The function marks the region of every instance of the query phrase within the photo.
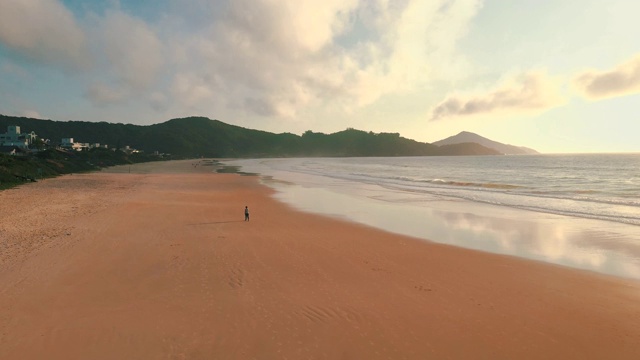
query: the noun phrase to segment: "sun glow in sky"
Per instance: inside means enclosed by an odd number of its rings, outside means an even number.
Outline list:
[[[640,2],[628,0],[540,0],[536,1],[482,0],[135,0],[90,1],[74,0],[0,0],[0,114],[59,120],[107,121],[146,125],[192,115],[208,117],[236,125],[273,132],[337,132],[348,127],[377,132],[394,132],[419,141],[433,142],[466,130],[499,141],[547,152],[640,152]]]

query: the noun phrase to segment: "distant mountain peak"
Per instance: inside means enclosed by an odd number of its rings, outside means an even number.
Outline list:
[[[521,154],[538,154],[537,151],[529,148],[511,145],[502,143],[486,138],[474,133],[466,131],[462,131],[456,135],[434,142],[433,145],[439,146],[466,143],[476,143],[504,154],[510,155]]]

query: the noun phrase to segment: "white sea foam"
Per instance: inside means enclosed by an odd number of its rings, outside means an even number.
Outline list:
[[[262,162],[267,172],[277,161],[276,169],[360,183],[373,184],[398,191],[419,192],[432,195],[500,205],[542,212],[640,225],[640,186],[630,186],[640,183],[640,154],[600,154],[595,155],[471,157],[364,158],[275,160]]]

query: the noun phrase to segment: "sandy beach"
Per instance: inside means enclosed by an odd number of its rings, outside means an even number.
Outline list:
[[[340,220],[299,212],[271,198],[272,190],[260,184],[257,177],[214,173],[211,166],[193,166],[195,160],[132,165],[94,173],[68,175],[0,192],[0,359],[638,359],[640,352],[640,282],[515,258],[437,244],[385,232]],[[244,206],[251,210],[251,221],[244,222]]]

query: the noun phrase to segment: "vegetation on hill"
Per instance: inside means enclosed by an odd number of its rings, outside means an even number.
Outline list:
[[[71,173],[91,171],[110,166],[160,160],[157,156],[153,156],[142,154],[127,154],[121,151],[113,151],[105,149],[98,148],[87,151],[79,152],[49,149],[27,156],[13,156],[0,154],[0,190],[27,182],[36,181],[40,179]]]
[[[73,138],[78,142],[107,144],[111,147],[121,147],[126,145],[150,153],[157,152],[171,154],[177,157],[280,157],[395,156],[468,155],[495,155],[499,152],[477,144],[464,144],[441,147],[404,138],[396,133],[376,133],[350,129],[331,134],[316,133],[308,130],[301,136],[288,133],[276,134],[232,125],[202,117],[193,117],[169,120],[163,123],[145,126],[118,123],[44,120],[0,115],[0,131],[11,125],[20,125],[23,131],[33,131],[40,137],[51,140],[54,144],[60,142],[62,138]]]
[[[109,166],[173,158],[214,157],[337,157],[463,155],[495,155],[497,151],[472,143],[449,145],[441,147],[404,138],[396,133],[376,133],[350,129],[331,134],[317,133],[308,130],[301,136],[288,133],[278,134],[244,128],[201,117],[174,119],[163,123],[145,126],[118,123],[44,120],[0,115],[0,132],[12,125],[19,125],[23,132],[35,132],[41,139],[50,139],[49,149],[39,140],[37,148],[41,150],[25,156],[12,156],[0,154],[0,188],[5,188],[28,181],[74,172],[90,171]],[[98,148],[80,152],[55,149],[62,138],[74,138],[75,142],[109,145],[110,149]],[[128,146],[144,152],[131,154],[112,150]],[[152,154],[156,152],[166,154],[161,158]]]

